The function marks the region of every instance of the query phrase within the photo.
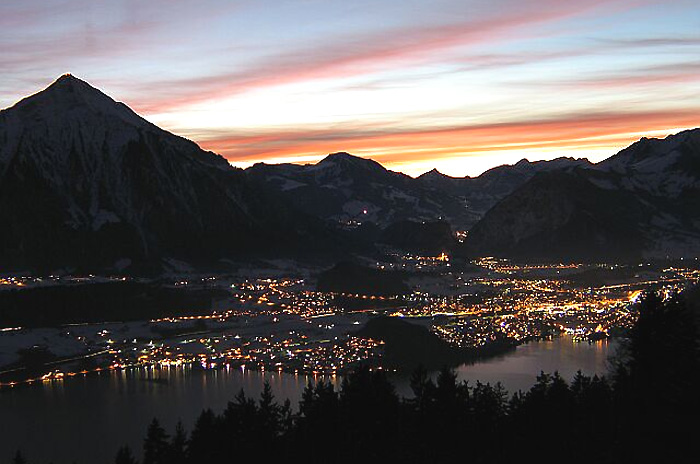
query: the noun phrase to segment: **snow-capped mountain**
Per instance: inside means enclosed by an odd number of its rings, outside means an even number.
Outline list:
[[[388,170],[375,161],[358,157],[345,153],[335,153],[328,156],[316,164],[302,166],[285,164],[279,165],[257,164],[247,169],[246,173],[252,178],[265,183],[301,210],[342,227],[354,227],[364,224],[371,223],[382,228],[401,220],[430,221],[446,219],[456,226],[465,208],[462,200],[448,192],[436,191],[423,187],[420,182],[404,174]]]
[[[700,129],[693,129],[662,139],[643,139],[598,164],[538,174],[492,208],[470,232],[466,245],[467,254],[490,254],[530,259],[631,259],[699,256],[700,252]]]
[[[269,201],[261,190],[222,157],[202,150],[195,143],[162,130],[86,83],[70,75],[64,75],[46,89],[21,101],[0,114],[0,269],[117,268],[133,265],[181,261],[188,263],[212,262],[222,258],[232,258],[254,250],[282,248],[290,243],[295,247],[309,224]]]
[[[700,129],[684,131],[664,139],[655,139],[643,138],[615,155],[595,165],[595,170],[610,174],[607,176],[601,176],[593,181],[602,188],[618,188],[638,192],[645,192],[651,195],[672,198],[676,198],[686,191],[700,189]]]
[[[371,223],[381,228],[403,221],[446,221],[456,230],[469,229],[496,203],[539,172],[578,166],[590,165],[589,161],[563,158],[551,161],[530,162],[523,160],[514,165],[504,165],[490,170],[477,177],[454,178],[445,175],[434,169],[416,178],[388,170],[375,161],[342,153],[335,153],[328,156],[316,164],[303,166],[287,164],[277,165],[257,164],[245,171],[251,176],[266,183],[279,193],[287,196],[301,210],[340,225],[356,225],[360,223]]]

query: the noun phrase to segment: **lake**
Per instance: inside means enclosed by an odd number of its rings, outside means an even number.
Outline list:
[[[170,434],[179,419],[189,431],[203,407],[221,412],[242,387],[248,395],[258,396],[266,380],[270,383],[279,400],[289,398],[295,408],[306,384],[314,380],[313,376],[243,371],[237,369],[204,371],[187,368],[165,368],[105,372],[85,377],[76,377],[35,386],[0,391],[0,420],[4,426],[0,438],[0,462],[8,462],[19,447],[32,464],[65,463],[91,464],[112,463],[118,447],[128,443],[138,457],[141,453],[141,445],[148,423],[156,416]],[[530,342],[505,355],[456,368],[460,380],[491,382],[501,381],[509,392],[529,389],[539,371],[558,372],[569,381],[578,369],[588,374],[603,373],[607,370],[607,358],[615,349],[615,342],[576,343],[569,336],[549,341]],[[403,376],[392,376],[398,392],[404,396],[411,396],[407,378]],[[341,378],[330,378],[338,386]]]

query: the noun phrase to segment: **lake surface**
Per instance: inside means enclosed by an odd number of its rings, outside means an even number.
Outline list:
[[[170,434],[179,419],[189,431],[203,408],[210,408],[218,413],[243,388],[247,395],[258,396],[267,380],[279,400],[288,399],[296,406],[307,383],[314,380],[313,376],[243,371],[237,369],[206,371],[178,368],[107,372],[24,388],[0,390],[0,419],[4,429],[0,436],[0,462],[9,462],[19,447],[32,464],[65,463],[91,464],[112,463],[118,447],[127,444],[140,457],[142,441],[149,423],[155,416]],[[578,369],[588,374],[607,372],[607,357],[614,351],[615,342],[575,343],[568,336],[551,341],[530,342],[503,356],[457,368],[459,378],[474,384],[476,380],[493,383],[500,380],[509,392],[529,389],[539,371],[558,372],[569,381]],[[411,396],[407,378],[396,375],[393,380],[402,396]],[[330,378],[334,384],[339,385],[341,378]]]
[[[617,342],[605,340],[592,343],[582,342],[575,342],[569,337],[564,337],[551,341],[537,341],[518,346],[516,350],[506,355],[473,365],[461,365],[457,370],[460,379],[469,380],[472,385],[476,380],[493,383],[500,381],[510,393],[514,393],[518,390],[526,391],[535,383],[537,374],[541,371],[548,373],[558,372],[565,380],[570,381],[579,369],[587,375],[607,373],[608,367],[608,357],[614,353]]]

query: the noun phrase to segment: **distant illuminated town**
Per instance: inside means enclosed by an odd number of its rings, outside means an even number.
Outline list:
[[[328,375],[340,374],[362,363],[381,369],[384,341],[359,337],[357,331],[369,320],[380,315],[395,317],[423,326],[442,339],[459,348],[481,348],[497,340],[508,339],[514,344],[567,334],[584,343],[622,334],[637,320],[633,304],[645,290],[661,291],[666,297],[700,279],[696,261],[687,267],[632,266],[576,264],[518,265],[503,259],[482,258],[458,267],[445,254],[435,257],[400,255],[390,262],[371,262],[376,269],[404,271],[412,292],[400,295],[378,295],[316,291],[316,281],[310,277],[243,278],[224,276],[177,279],[166,284],[175,287],[225,290],[227,297],[216,302],[208,313],[140,321],[66,325],[55,328],[0,327],[0,387],[10,387],[27,383],[59,381],[63,378],[103,371],[139,368],[176,368],[181,365],[199,369],[233,369]],[[55,285],[85,284],[126,279],[88,276],[35,278],[13,276],[0,278],[0,291]],[[55,358],[43,373],[31,373],[18,363],[21,354],[36,350],[50,351]],[[599,274],[611,274],[602,280]]]

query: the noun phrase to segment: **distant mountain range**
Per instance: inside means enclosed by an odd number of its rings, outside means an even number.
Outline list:
[[[343,153],[333,153],[314,165],[257,164],[245,170],[234,168],[221,156],[203,150],[190,141],[160,129],[81,80],[66,74],[46,89],[0,112],[0,271],[27,270],[46,272],[54,270],[135,271],[225,266],[227,262],[258,257],[340,257],[351,253],[374,254],[376,242],[402,249],[436,253],[453,249],[459,256],[497,255],[529,260],[636,259],[646,256],[697,256],[700,246],[700,130],[687,131],[663,140],[644,139],[599,164],[568,158],[496,167],[475,178],[451,178],[434,170],[415,178],[387,170],[377,162]],[[457,244],[453,232],[470,230],[464,243]]]
[[[285,197],[303,211],[341,225],[353,227],[362,222],[370,222],[383,228],[399,221],[446,221],[458,230],[466,230],[478,222],[485,213],[499,201],[539,172],[546,172],[564,168],[592,165],[589,161],[570,158],[560,158],[550,161],[530,162],[524,159],[512,166],[500,166],[487,171],[478,177],[453,178],[440,173],[435,169],[416,178],[388,170],[375,161],[341,152],[329,155],[318,163],[305,165],[285,164],[272,165],[259,163],[247,169],[246,173],[266,183],[272,190]]]

